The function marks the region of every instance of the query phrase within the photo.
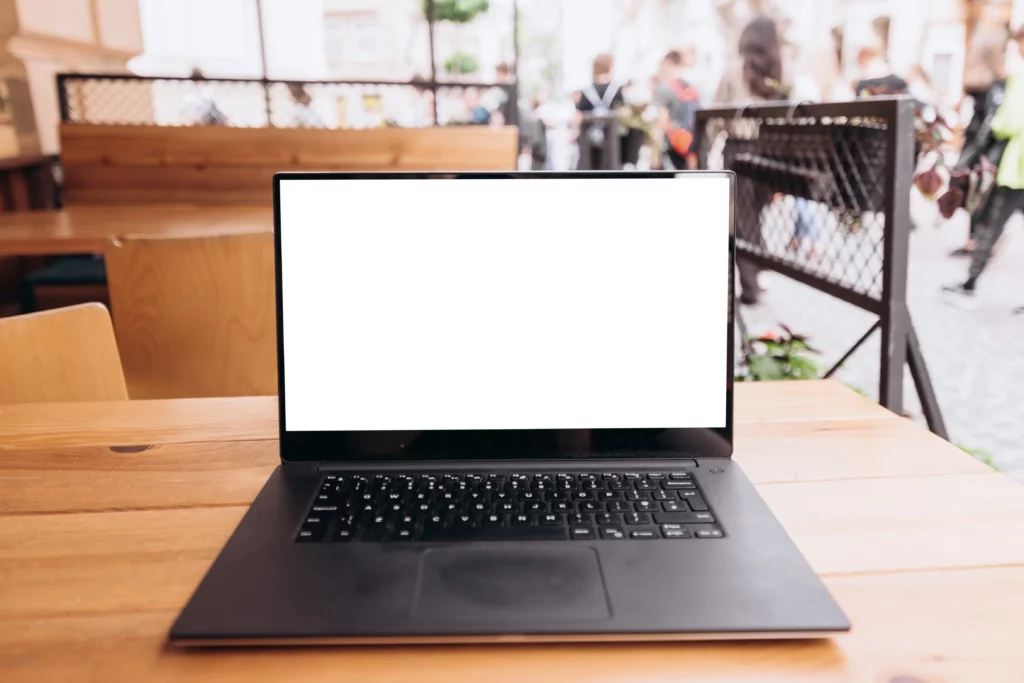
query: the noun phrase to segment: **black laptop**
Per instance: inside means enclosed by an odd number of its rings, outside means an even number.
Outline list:
[[[725,173],[529,174],[279,174],[274,181],[281,465],[269,480],[171,629],[172,641],[189,645],[762,638],[820,637],[850,628],[846,618],[731,457],[733,450],[733,177]]]

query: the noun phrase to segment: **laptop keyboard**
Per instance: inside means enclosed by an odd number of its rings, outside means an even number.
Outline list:
[[[601,541],[710,539],[723,538],[723,532],[691,474],[687,471],[627,472],[475,474],[342,473],[326,475],[295,539],[301,542],[423,542],[565,540]]]

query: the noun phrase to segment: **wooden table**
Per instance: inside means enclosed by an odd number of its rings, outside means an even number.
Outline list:
[[[270,207],[147,205],[143,206],[83,206],[54,211],[17,212],[0,214],[0,256],[52,255],[94,253],[101,252],[110,239],[127,235],[186,236],[262,231],[273,232],[273,213]]]
[[[257,398],[49,405],[0,406],[0,681],[393,681],[615,681],[728,680],[918,682],[1024,682],[1024,488],[928,433],[832,382],[738,385],[737,459],[852,620],[853,631],[834,640],[742,643],[342,648],[188,651],[164,645],[172,621],[277,462],[275,398]]]

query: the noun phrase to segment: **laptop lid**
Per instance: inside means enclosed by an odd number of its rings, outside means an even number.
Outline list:
[[[277,174],[274,183],[276,250],[280,442],[283,461],[441,460],[730,457],[733,431],[733,175],[726,173],[450,174]]]

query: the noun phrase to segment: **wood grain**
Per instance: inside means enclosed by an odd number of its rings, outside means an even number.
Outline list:
[[[0,450],[33,448],[44,449],[66,446],[128,446],[175,443],[242,441],[278,439],[277,423],[278,417],[276,397],[241,397],[159,401],[135,400],[115,403],[105,402],[74,404],[34,404],[0,405]]]
[[[215,441],[277,439],[277,397],[246,397],[227,400],[203,399],[164,401],[132,401],[126,404],[84,404],[71,411],[61,406],[0,406],[0,449],[84,445],[124,445]],[[897,416],[833,380],[818,380],[805,382],[745,383],[736,386],[737,457],[741,458],[749,447],[743,444],[745,425],[776,422],[791,423],[796,430],[818,430],[811,424],[818,421],[842,422],[863,418],[901,420]],[[832,434],[842,439],[848,434],[825,425],[817,436]],[[785,434],[788,427],[783,425],[777,433]],[[822,449],[822,458],[829,456],[827,449]],[[56,420],[54,415],[66,415],[65,419]]]
[[[516,170],[517,134],[515,127],[493,128],[475,126],[414,129],[336,130],[310,129],[255,129],[220,127],[100,126],[66,123],[61,126],[62,161],[65,171],[65,198],[70,205],[188,202],[206,205],[271,204],[271,177],[278,171],[368,171]]]
[[[0,214],[0,254],[28,255],[45,254],[68,254],[101,252],[112,239],[139,236],[187,237],[259,232],[273,233],[273,216],[271,208],[257,206],[201,207],[182,205],[79,206],[56,211],[37,211]]]
[[[70,447],[40,446],[36,448],[0,450],[0,514],[117,510],[249,504],[279,462],[277,441],[220,442],[74,446]],[[912,439],[920,436],[920,428],[903,420],[865,420],[832,422],[756,424],[741,427],[739,461],[754,484],[935,475],[990,473],[988,467],[948,445],[923,448]],[[36,492],[43,486],[61,490],[61,496],[39,497]],[[813,447],[823,454],[818,458],[799,457]]]
[[[0,319],[0,404],[122,400],[127,399],[126,386],[109,313],[103,305],[95,303]]]
[[[268,395],[277,393],[274,237],[265,233],[186,238],[129,238],[112,243],[104,252],[115,327],[130,396],[134,399]]]
[[[167,630],[276,460],[276,402],[273,398],[218,399],[0,406],[0,470],[0,681],[394,681],[520,680],[524,671],[537,681],[714,680],[901,683],[1018,682],[1024,678],[1019,646],[1024,632],[1024,496],[1021,487],[904,420],[871,410],[860,397],[833,382],[738,387],[738,455],[770,506],[854,623],[853,631],[830,641],[726,643],[309,648],[190,651],[166,646]],[[141,442],[154,447],[109,449],[109,444]]]
[[[1024,678],[1024,660],[1018,654],[1024,623],[1016,617],[1024,608],[1024,567],[938,572],[920,572],[826,578],[826,585],[854,621],[855,630],[832,641],[724,643],[393,647],[381,648],[309,648],[188,651],[165,646],[165,637],[177,611],[138,607],[76,615],[0,620],[0,678],[6,681],[283,681],[453,681],[452,661],[457,661],[459,680],[516,680],[526,670],[535,681],[726,680],[893,683],[922,682],[1017,683]],[[936,596],[943,596],[940,609],[935,606]]]

